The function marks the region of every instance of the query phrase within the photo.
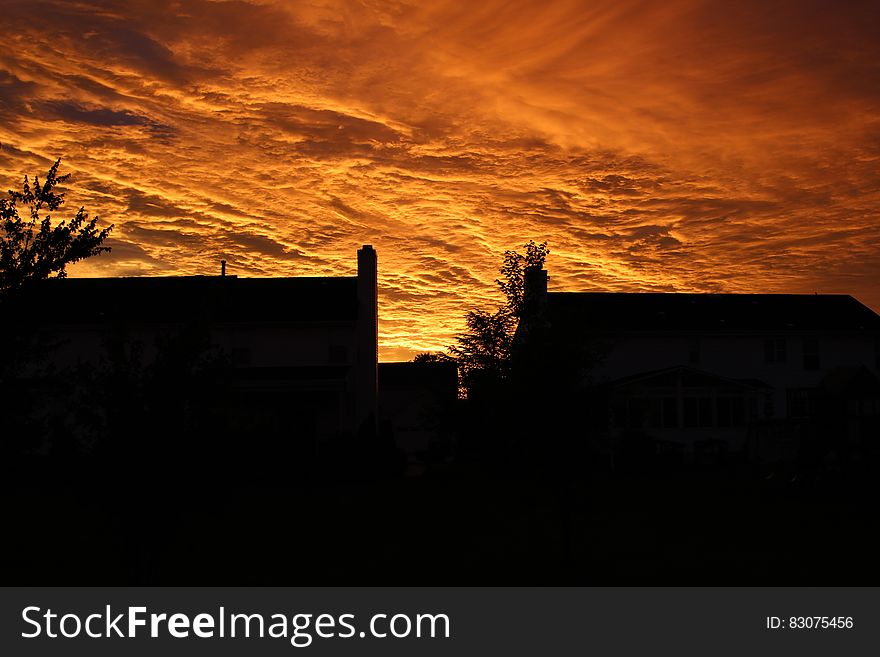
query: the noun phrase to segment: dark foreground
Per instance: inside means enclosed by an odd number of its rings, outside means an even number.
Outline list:
[[[68,481],[49,486],[20,483],[4,490],[6,584],[345,585],[863,585],[880,583],[880,536],[875,532],[878,489],[870,477],[831,476],[804,478],[759,475],[729,468],[617,475],[591,473],[571,482],[461,465],[437,467],[418,477],[393,477],[370,481],[353,478],[324,483],[291,480],[282,485],[220,481],[187,487],[161,476],[106,482]]]

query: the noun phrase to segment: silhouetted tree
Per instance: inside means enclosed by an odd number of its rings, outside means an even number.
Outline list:
[[[178,465],[184,465],[198,453],[216,455],[224,449],[223,425],[229,404],[226,390],[229,362],[221,350],[211,344],[207,326],[196,320],[155,338],[155,357],[149,360],[144,359],[144,344],[129,335],[127,329],[119,327],[105,336],[103,358],[96,368],[91,383],[95,391],[93,398],[98,417],[107,418],[101,429],[101,449],[111,451],[117,458],[166,460],[172,452]],[[206,443],[211,440],[215,443],[208,449]]]
[[[515,331],[524,309],[526,272],[533,268],[541,269],[549,252],[546,242],[538,244],[530,240],[524,247],[524,254],[513,250],[506,251],[500,271],[502,278],[495,280],[505,297],[505,303],[494,312],[478,310],[468,312],[466,319],[467,330],[456,337],[456,343],[448,349],[449,355],[458,364],[462,390],[470,397],[482,395],[493,396],[509,374],[511,351]]]
[[[528,271],[534,269],[542,269],[549,251],[546,241],[538,244],[531,240],[524,245],[525,253],[520,253],[514,250],[506,250],[500,272],[504,278],[495,280],[497,284],[506,297],[506,308],[501,309],[517,319],[522,317],[525,301],[525,278]]]
[[[111,249],[102,245],[113,226],[98,230],[97,217],[91,218],[82,206],[70,221],[61,221],[53,224],[51,214],[60,208],[64,201],[64,194],[55,188],[68,179],[70,174],[58,176],[60,158],[51,166],[42,183],[35,175],[32,181],[25,175],[21,191],[10,190],[7,197],[0,199],[0,336],[5,346],[4,356],[0,361],[0,414],[5,424],[3,448],[15,451],[38,446],[48,434],[60,435],[56,414],[48,411],[55,406],[59,390],[66,387],[68,377],[47,366],[46,357],[54,345],[31,326],[27,314],[19,311],[9,296],[21,291],[26,282],[55,277],[65,277],[67,265]],[[25,218],[19,215],[20,208],[27,211]]]
[[[60,157],[49,170],[42,184],[35,175],[32,182],[25,176],[21,192],[9,190],[7,198],[0,199],[0,223],[4,232],[0,236],[0,293],[16,289],[27,281],[66,276],[67,265],[110,250],[102,244],[112,229],[112,225],[99,230],[97,226],[98,217],[91,218],[82,206],[69,222],[62,220],[53,226],[50,213],[41,217],[42,212],[55,212],[64,202],[64,193],[56,191],[56,186],[66,181],[70,174],[58,175]],[[22,218],[19,214],[19,205],[28,207],[28,217]]]
[[[504,309],[491,313],[479,310],[468,312],[466,318],[467,331],[456,337],[456,344],[449,347],[450,356],[455,360],[459,368],[460,384],[466,394],[469,398],[494,391],[505,379],[508,373],[510,351],[515,323],[515,318]]]

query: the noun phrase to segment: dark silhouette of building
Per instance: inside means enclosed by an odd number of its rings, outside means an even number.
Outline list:
[[[455,409],[458,391],[458,377],[455,362],[392,362],[379,364],[379,397],[380,417],[390,424],[397,446],[405,452],[409,464],[417,468],[425,464],[449,459],[453,455],[455,426]]]
[[[355,440],[365,432],[374,434],[377,416],[377,338],[378,324],[376,252],[367,244],[358,251],[356,277],[241,278],[227,275],[211,276],[53,279],[36,283],[2,303],[2,315],[27,326],[48,345],[45,358],[55,371],[74,373],[86,365],[106,368],[114,344],[128,360],[137,359],[141,368],[169,361],[169,388],[176,384],[173,366],[182,361],[210,360],[227,396],[219,410],[225,414],[216,426],[238,443],[237,450],[261,453],[266,460],[296,444],[295,453],[306,456],[339,439]]]
[[[879,400],[877,375],[880,364],[880,316],[849,295],[548,292],[546,270],[527,273],[526,313],[517,330],[517,343],[543,342],[557,360],[579,353],[583,355],[576,379],[594,396],[599,389],[607,400],[606,445],[637,436],[655,456],[667,455],[683,461],[713,461],[732,451],[762,460],[779,448],[770,446],[788,441],[801,456],[805,443],[818,440],[816,432],[838,432],[841,440],[864,445],[869,433],[875,442]]]

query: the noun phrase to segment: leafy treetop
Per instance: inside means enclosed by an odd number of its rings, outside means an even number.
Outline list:
[[[98,216],[91,218],[82,206],[69,222],[61,221],[53,226],[49,212],[55,212],[64,202],[64,193],[55,190],[56,186],[66,181],[71,174],[58,175],[60,157],[48,171],[42,184],[35,175],[32,182],[25,176],[21,192],[9,190],[7,198],[0,199],[0,225],[3,231],[0,235],[0,293],[20,288],[27,281],[66,276],[67,265],[111,250],[101,245],[112,230],[112,225],[99,230],[97,226]],[[19,217],[19,206],[27,206],[29,217]],[[48,213],[41,217],[41,212]]]
[[[526,253],[520,253],[514,250],[507,250],[504,255],[503,263],[500,272],[504,279],[496,279],[497,284],[506,297],[507,301],[505,310],[515,318],[521,318],[524,309],[525,297],[525,278],[528,271],[534,269],[542,269],[549,251],[546,240],[538,245],[531,239],[524,247]]]

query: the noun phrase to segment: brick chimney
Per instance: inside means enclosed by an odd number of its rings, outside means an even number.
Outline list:
[[[374,427],[377,420],[378,386],[378,301],[377,254],[371,245],[364,245],[358,252],[357,294],[358,300],[356,381],[356,407],[355,411],[356,429],[368,421],[372,422]]]

